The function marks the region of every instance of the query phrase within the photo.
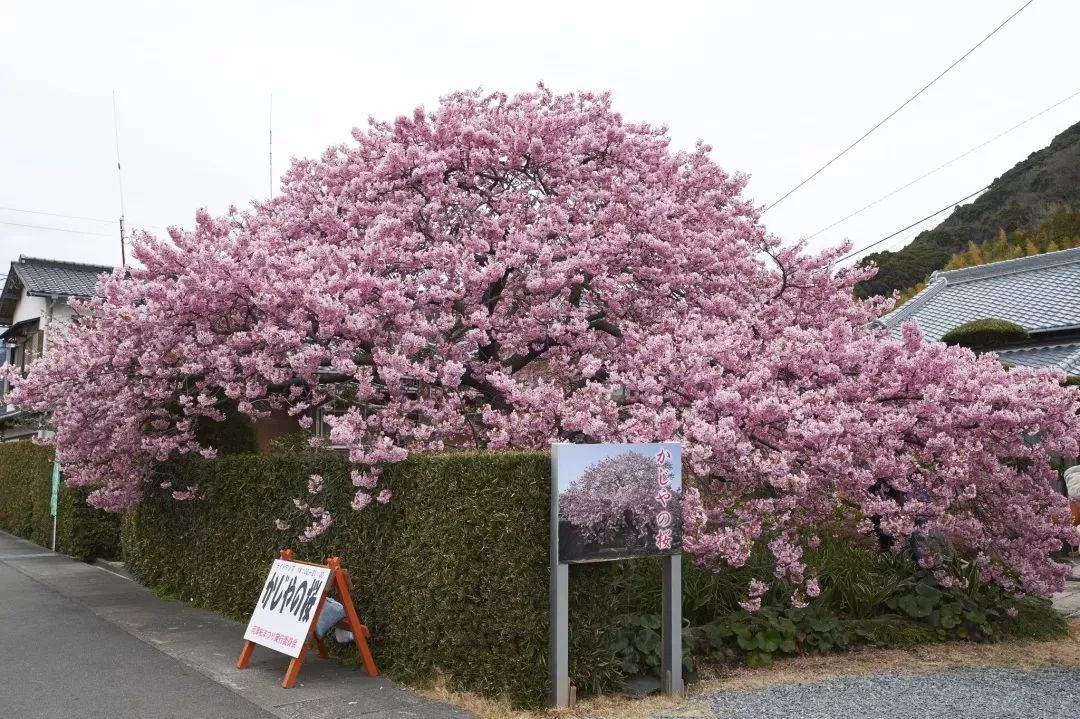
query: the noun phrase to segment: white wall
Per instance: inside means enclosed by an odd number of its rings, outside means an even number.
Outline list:
[[[13,324],[26,320],[42,318],[46,308],[46,299],[42,297],[34,297],[27,295],[24,289],[23,294],[15,308]]]
[[[51,312],[46,310],[42,317],[41,327],[44,332],[44,351],[48,352],[56,330],[57,329],[69,323],[76,315],[75,311],[67,304],[66,300],[61,300],[54,302],[50,299],[46,302],[50,306]]]
[[[42,348],[45,353],[49,351],[51,342],[57,329],[69,323],[76,314],[74,310],[67,304],[66,298],[55,300],[48,298],[30,296],[24,292],[15,308],[12,324],[35,319],[39,320],[39,329],[43,334]],[[35,340],[31,337],[19,343],[26,346],[36,345]],[[20,347],[15,353],[16,362],[20,361],[18,356],[25,351],[25,347]],[[0,409],[10,410],[15,408],[0,401]],[[7,356],[0,355],[0,363],[6,362]],[[0,387],[0,389],[6,393],[6,387]]]

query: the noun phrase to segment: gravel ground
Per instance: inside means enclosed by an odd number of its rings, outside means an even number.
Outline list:
[[[778,686],[757,690],[728,690],[708,697],[709,716],[713,719],[857,719],[883,717],[890,719],[924,719],[928,717],[947,719],[1076,719],[1080,710],[1080,669],[1051,668],[1028,671],[1004,669],[961,670],[921,674],[881,674],[841,677],[812,684]]]

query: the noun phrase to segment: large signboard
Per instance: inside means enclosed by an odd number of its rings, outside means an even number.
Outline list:
[[[558,561],[564,563],[603,561],[659,555],[672,555],[681,552],[682,519],[680,509],[681,471],[681,445],[677,443],[656,443],[652,444],[554,444],[552,458],[554,474],[553,501],[557,503],[552,515],[558,518]]]
[[[247,640],[296,658],[301,654],[311,626],[315,620],[322,595],[327,591],[332,568],[277,559],[274,563],[265,582],[244,636]]]

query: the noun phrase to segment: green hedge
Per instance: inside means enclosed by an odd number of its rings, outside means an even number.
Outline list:
[[[35,535],[35,524],[41,524],[42,511],[40,490],[43,485],[46,491],[43,510],[46,516],[49,511],[49,493],[52,465],[52,449],[27,441],[0,443],[0,529],[27,539],[33,539]]]
[[[53,449],[27,441],[0,443],[0,529],[50,548],[52,542],[53,519],[50,510]],[[57,546],[59,551],[82,560],[119,557],[120,516],[87,507],[86,502],[87,490],[61,485],[58,501]]]
[[[61,484],[58,500],[58,519],[57,542],[59,551],[83,561],[96,558],[109,559],[119,559],[121,555],[120,541],[121,515],[90,508],[86,502],[89,491],[81,488],[72,488]]]
[[[547,694],[549,455],[535,452],[473,453],[415,456],[387,470],[384,480],[395,496],[388,505],[374,503],[358,513],[349,506],[353,491],[344,454],[281,449],[264,455],[232,455],[211,461],[189,458],[166,465],[161,478],[181,487],[197,485],[204,500],[178,502],[165,490],[152,493],[124,524],[123,547],[129,570],[163,596],[181,599],[246,622],[272,560],[282,548],[293,547],[300,559],[318,561],[337,554],[352,574],[359,612],[373,631],[372,647],[382,672],[415,683],[443,673],[452,688],[508,699],[522,707],[543,706]],[[820,572],[822,593],[806,610],[790,610],[792,587],[781,581],[765,595],[763,611],[752,616],[739,607],[751,578],[771,576],[775,566],[764,547],[757,547],[745,567],[712,573],[683,558],[684,649],[702,659],[766,664],[775,656],[833,651],[858,644],[903,646],[932,641],[1061,636],[1066,627],[1047,601],[1028,598],[1018,602],[972,576],[966,589],[943,590],[905,555],[881,552],[846,532],[826,538],[807,558]],[[659,660],[660,562],[655,559],[570,566],[571,680],[584,695],[618,687],[625,674],[655,671]],[[326,488],[314,503],[328,508],[336,521],[325,534],[305,545],[295,539],[310,518],[293,505],[293,498],[308,500],[307,483],[311,474],[322,475]],[[276,530],[274,519],[289,521],[291,529]],[[1014,604],[1020,612],[1014,620],[1005,611]]]
[[[547,697],[549,456],[540,452],[464,453],[413,457],[387,470],[384,480],[395,496],[386,506],[375,503],[357,513],[348,506],[353,492],[345,456],[330,452],[275,452],[266,455],[231,455],[209,462],[191,458],[168,465],[164,477],[198,484],[204,501],[175,502],[164,493],[149,497],[126,521],[122,540],[129,571],[163,595],[177,597],[246,622],[272,559],[284,548],[292,547],[301,559],[318,561],[332,555],[340,556],[352,575],[360,614],[373,631],[372,648],[383,672],[412,682],[444,673],[452,687],[508,699],[520,707],[542,707]],[[611,690],[623,679],[612,644],[619,609],[612,598],[614,567],[609,564],[571,567],[571,680],[584,694]],[[328,508],[336,522],[325,534],[304,545],[295,539],[305,522],[291,499],[307,499],[307,478],[314,473],[324,477],[326,488],[319,504]],[[291,530],[278,531],[273,524],[278,517],[291,523]]]
[[[1025,341],[1031,337],[1025,328],[1010,321],[990,318],[971,321],[952,328],[942,336],[941,341],[949,345],[958,345],[975,350],[983,350]]]

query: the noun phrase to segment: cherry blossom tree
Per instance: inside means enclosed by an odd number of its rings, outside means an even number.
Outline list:
[[[663,504],[658,497],[657,473],[658,465],[655,458],[639,452],[627,452],[605,458],[585,468],[580,477],[570,484],[559,496],[559,512],[588,540],[597,543],[609,542],[622,529],[629,537],[646,538],[656,533],[658,515],[666,510],[673,517],[678,517],[678,494]],[[670,473],[670,461],[663,466]]]
[[[665,129],[624,121],[604,94],[557,95],[542,89],[517,96],[471,92],[450,95],[436,108],[353,131],[353,143],[329,148],[319,160],[297,160],[285,176],[280,197],[217,218],[200,211],[192,230],[170,229],[168,237],[138,236],[133,253],[139,265],[102,280],[97,297],[79,306],[84,317],[15,386],[12,399],[27,409],[51,412],[57,454],[73,484],[95,486],[92,503],[116,511],[135,506],[152,481],[157,464],[181,453],[215,454],[196,439],[200,424],[220,421],[229,406],[253,418],[286,411],[310,427],[314,408],[333,402],[349,409],[328,419],[333,443],[348,447],[357,509],[390,498],[379,486],[381,470],[412,452],[436,452],[460,446],[542,448],[552,441],[681,441],[697,489],[684,492],[686,548],[707,565],[740,565],[755,542],[767,543],[776,560],[776,574],[810,590],[813,572],[802,559],[821,522],[845,518],[890,551],[903,551],[917,538],[941,535],[978,563],[984,577],[1012,590],[1046,593],[1060,586],[1065,569],[1048,555],[1073,535],[1064,500],[1050,489],[1052,455],[1077,455],[1077,399],[1054,371],[1003,370],[992,357],[923,342],[912,327],[896,342],[869,325],[889,302],[853,300],[852,288],[873,270],[834,271],[842,249],[815,256],[766,234],[754,205],[741,195],[745,179],[719,169],[705,144],[686,152],[671,151]],[[305,537],[323,530],[333,520],[316,505]],[[926,567],[945,573],[943,556],[921,556]],[[197,488],[175,487],[178,498],[197,495]]]

